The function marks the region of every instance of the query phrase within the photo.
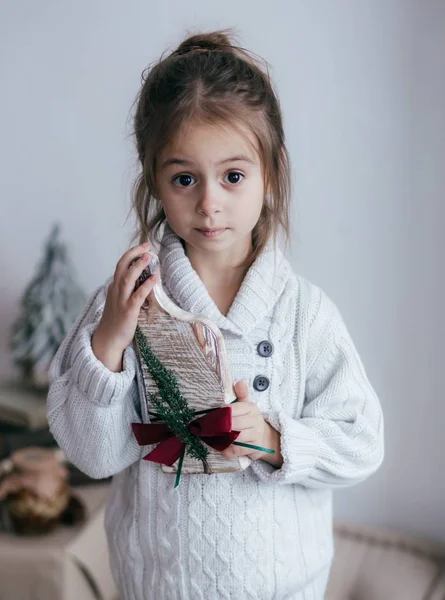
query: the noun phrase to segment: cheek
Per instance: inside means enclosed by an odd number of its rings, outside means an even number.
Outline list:
[[[252,207],[250,211],[247,216],[248,216],[249,222],[249,229],[253,229],[258,222],[260,217],[262,205],[262,203],[258,203],[255,207]]]
[[[250,227],[254,227],[259,220],[264,200],[260,190],[252,190],[247,196],[240,198],[236,205],[237,219]]]
[[[171,194],[165,193],[160,196],[162,205],[165,213],[169,221],[175,221],[182,222],[186,216],[187,212],[187,205],[182,198],[179,198]]]
[[[185,211],[180,209],[173,204],[164,203],[164,210],[168,223],[175,233],[181,237],[183,237],[184,231],[184,227],[187,223],[187,219]]]

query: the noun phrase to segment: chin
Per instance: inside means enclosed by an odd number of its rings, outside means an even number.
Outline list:
[[[239,233],[234,233],[233,230],[228,230],[218,238],[207,238],[198,233],[187,243],[197,248],[202,249],[209,253],[232,252],[244,254],[246,250],[252,243],[252,233],[250,232],[241,234]]]

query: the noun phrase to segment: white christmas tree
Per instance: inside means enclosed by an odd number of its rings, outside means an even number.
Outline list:
[[[12,326],[10,346],[14,364],[20,369],[24,383],[43,390],[49,386],[48,371],[50,363],[58,348],[85,304],[87,297],[75,281],[73,268],[69,259],[66,247],[59,239],[60,227],[55,225],[46,243],[44,256],[37,273],[24,292],[21,302],[21,314]]]

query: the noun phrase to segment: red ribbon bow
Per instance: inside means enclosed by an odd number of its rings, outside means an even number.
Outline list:
[[[185,444],[173,434],[165,423],[132,423],[133,432],[140,446],[155,444],[160,444],[142,459],[171,466],[181,457],[185,449]],[[198,437],[209,446],[218,451],[223,451],[235,441],[241,432],[232,431],[232,413],[230,405],[225,407],[217,408],[189,423],[187,427],[192,434]]]

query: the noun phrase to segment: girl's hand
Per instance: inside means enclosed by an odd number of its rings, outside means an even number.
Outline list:
[[[232,405],[232,430],[241,432],[235,442],[242,442],[274,450],[276,454],[270,454],[242,446],[232,445],[221,453],[227,459],[243,456],[248,456],[253,460],[262,459],[276,466],[281,466],[283,460],[280,451],[280,434],[266,422],[263,416],[256,405],[249,401],[248,390],[247,385],[242,381],[237,383],[234,387],[238,402]]]
[[[114,278],[107,290],[107,296],[103,313],[92,339],[92,346],[94,354],[106,367],[115,372],[122,370],[122,356],[125,349],[133,340],[141,307],[153,288],[156,281],[156,275],[153,275],[148,279],[134,292],[135,285],[143,270],[149,262],[150,258],[148,252],[150,247],[147,243],[130,248],[120,259],[115,269]],[[139,259],[133,262],[139,255]]]

